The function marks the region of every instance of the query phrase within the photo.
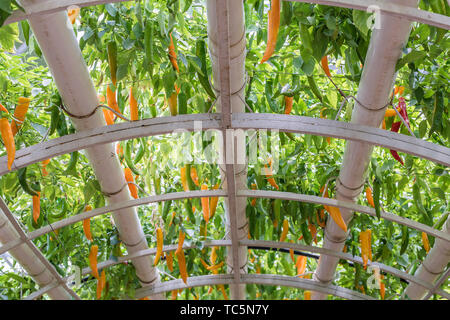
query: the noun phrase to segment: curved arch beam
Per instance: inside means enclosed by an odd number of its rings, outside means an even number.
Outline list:
[[[121,257],[117,257],[117,260],[108,259],[108,260],[98,263],[98,268],[99,270],[119,264],[137,257],[147,256],[156,254],[156,248],[149,248],[149,249],[138,251],[132,254],[125,256]],[[23,299],[25,300],[31,300],[36,299],[55,287],[60,285],[56,283],[52,283],[43,288],[39,290],[34,292],[28,296]],[[203,247],[226,246],[231,246],[231,241],[227,240],[210,240],[201,242]],[[175,251],[179,245],[168,245],[163,247],[163,252]],[[91,273],[91,268],[87,267],[82,269],[80,275],[86,275]],[[184,244],[182,249],[195,249],[200,247],[193,244],[188,245]],[[68,276],[63,279],[67,282],[73,281],[72,276]]]
[[[286,1],[311,3],[366,11],[371,6],[378,6],[383,13],[400,17],[437,27],[445,29],[450,29],[450,18],[443,15],[401,5],[394,5],[385,0],[298,0],[283,0]],[[71,6],[86,7],[109,3],[127,2],[131,0],[53,0],[42,3],[39,3],[35,6],[30,8],[25,13],[19,10],[15,11],[5,22],[5,25],[17,22],[28,18],[32,15],[39,14],[47,14],[65,10]]]
[[[329,255],[363,265],[363,258],[346,253],[333,251],[325,248],[294,243],[271,241],[249,240],[244,240],[239,243],[240,245],[267,248],[284,248],[315,253]],[[437,288],[433,285],[417,278],[410,274],[389,266],[376,262],[369,262],[369,264],[378,267],[379,269],[396,277],[404,279],[417,284],[435,292],[445,298],[450,299],[450,295],[441,289]],[[149,249],[139,251],[127,256],[119,257],[115,260],[110,259],[99,263],[97,268],[101,269],[113,266],[138,257],[152,255],[156,255],[156,248],[149,248]],[[231,246],[231,240],[211,240],[202,242],[202,247],[225,246]],[[41,290],[34,292],[32,298],[34,299],[44,294],[55,286],[53,284],[41,289]],[[177,245],[167,245],[163,247],[163,252],[173,251],[177,249]],[[184,244],[183,250],[201,248],[195,244]],[[81,271],[81,275],[86,275],[91,272],[91,268],[87,267]],[[65,277],[63,281],[70,281],[71,277]],[[207,283],[203,285],[211,285],[215,283]]]
[[[426,24],[445,29],[450,29],[450,18],[446,16],[402,5],[393,4],[388,0],[283,0],[285,1],[311,3],[324,5],[347,8],[364,11],[371,7],[378,7],[382,13]]]
[[[293,243],[272,241],[250,240],[244,240],[240,242],[242,245],[255,247],[268,248],[292,249],[302,251],[304,251],[332,256],[363,265],[362,257],[354,256],[348,253],[339,252],[324,248]],[[436,289],[434,285],[424,281],[410,274],[384,264],[376,262],[368,262],[368,265],[376,266],[381,270],[394,276],[400,278],[410,281],[430,290]],[[450,300],[450,294],[438,288],[434,292]]]
[[[60,228],[79,222],[85,219],[90,218],[116,210],[153,203],[172,200],[179,200],[187,198],[214,197],[212,196],[225,197],[227,193],[223,190],[208,190],[205,191],[178,192],[146,197],[118,203],[78,214],[45,226],[28,234],[28,240],[31,240]],[[375,209],[369,207],[363,206],[350,202],[338,201],[338,200],[316,196],[286,192],[258,190],[241,190],[237,192],[237,197],[265,198],[278,199],[303,202],[333,206],[367,214],[376,217]],[[430,235],[450,242],[450,235],[441,231],[415,221],[387,212],[381,211],[382,218],[426,233]],[[23,243],[23,240],[18,239],[5,244],[0,247],[0,255],[8,251]]]
[[[232,114],[232,128],[237,129],[269,129],[295,133],[308,134],[365,142],[410,154],[442,164],[450,167],[450,149],[416,138],[380,129],[345,122],[316,118],[288,115],[246,113]],[[172,133],[180,130],[189,131],[214,129],[221,130],[221,114],[191,114],[172,117],[161,117],[111,125],[84,131],[54,139],[22,149],[17,151],[12,170],[16,170],[38,162],[64,154],[97,145],[136,138]],[[3,155],[0,159],[0,175],[8,174],[7,163],[7,157]]]
[[[382,147],[399,151],[433,161],[442,164],[446,166],[450,166],[450,148],[448,148],[435,144],[417,138],[396,133],[390,131],[352,123],[316,118],[278,114],[256,113],[246,113],[244,114],[233,114],[233,128],[246,130],[251,129],[259,129],[278,130],[282,132],[287,132],[307,134],[364,142]]]
[[[12,170],[16,170],[34,163],[61,155],[88,148],[94,146],[112,142],[172,133],[179,131],[195,131],[199,125],[203,130],[214,129],[221,130],[220,120],[221,118],[220,114],[207,114],[192,114],[188,115],[160,117],[130,122],[126,122],[82,131],[72,134],[57,138],[22,149],[17,151],[14,162],[12,166]],[[8,173],[7,164],[7,157],[5,156],[0,158],[0,175]]]
[[[29,241],[60,228],[82,221],[89,218],[127,208],[144,205],[152,203],[174,200],[181,200],[187,198],[214,197],[222,197],[226,196],[226,192],[222,190],[207,190],[203,191],[177,192],[145,197],[122,202],[115,203],[110,205],[81,213],[58,221],[40,228],[27,234],[27,241]],[[7,243],[0,247],[0,255],[23,243],[25,241],[18,239]]]
[[[318,204],[319,205],[325,205],[337,207],[354,211],[370,215],[370,216],[377,217],[374,208],[359,205],[352,202],[341,201],[333,199],[310,195],[293,193],[291,192],[269,191],[261,190],[240,190],[238,193],[238,197],[264,198],[288,200]],[[446,233],[410,219],[406,218],[387,212],[381,210],[380,215],[383,219],[391,221],[426,233],[430,235],[441,239],[450,242],[450,234]]]
[[[152,196],[126,201],[84,212],[77,215],[66,218],[31,232],[27,235],[27,239],[31,240],[60,228],[100,215],[116,210],[153,203],[172,200],[181,200],[187,198],[214,197],[224,197],[227,195],[225,190],[208,190],[204,191],[177,192]],[[375,209],[369,207],[363,206],[350,202],[339,201],[334,199],[320,197],[311,195],[299,194],[288,192],[257,190],[240,190],[236,192],[238,197],[265,198],[278,199],[311,203],[322,205],[334,206],[367,214],[376,217]],[[450,242],[450,235],[441,231],[415,221],[387,212],[382,211],[380,215],[384,219],[424,232],[430,235]],[[0,255],[22,244],[25,241],[17,239],[0,246]]]
[[[278,286],[284,286],[307,290],[313,290],[336,296],[344,299],[355,300],[375,300],[374,298],[352,290],[332,285],[326,285],[307,279],[303,279],[296,277],[268,274],[242,274],[240,277],[242,283],[251,284],[273,285]],[[136,298],[141,298],[156,293],[160,293],[180,289],[209,285],[232,284],[235,276],[223,274],[221,275],[213,275],[199,276],[188,278],[188,282],[187,286],[181,279],[163,282],[157,285],[138,289],[136,291]]]
[[[294,243],[272,241],[250,240],[241,240],[239,245],[267,248],[285,248],[333,256],[344,260],[348,260],[358,264],[363,265],[363,261],[362,258],[346,253],[333,251],[325,248]],[[377,266],[381,270],[394,276],[413,282],[430,290],[434,289],[434,285],[426,282],[398,269],[376,262],[368,262],[369,265]],[[117,261],[109,260],[99,263],[98,268],[100,269],[112,266],[129,260],[137,257],[156,254],[156,248],[151,248],[147,250],[143,250],[127,256],[119,257]],[[231,240],[214,240],[202,242],[203,247],[222,246],[231,246]],[[168,245],[163,247],[163,252],[173,251],[177,249],[177,245]],[[449,299],[450,295],[438,288],[435,292],[440,295]],[[192,245],[184,245],[182,249],[194,249],[200,247],[190,244]],[[88,267],[82,270],[82,276],[90,273],[91,269]],[[64,280],[68,281],[68,276]]]

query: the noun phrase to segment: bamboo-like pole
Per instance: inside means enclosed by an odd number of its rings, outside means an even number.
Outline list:
[[[375,127],[380,126],[389,101],[396,74],[395,67],[410,32],[411,21],[379,13],[376,17],[380,22],[379,29],[374,29],[367,54],[357,96],[357,101],[352,116],[352,123]],[[373,149],[373,145],[349,140],[346,145],[343,162],[337,182],[337,200],[354,201],[363,189],[370,159]],[[339,227],[332,219],[328,219],[324,233],[324,240],[323,247],[338,251],[342,250],[348,234]],[[323,283],[330,283],[333,279],[338,262],[336,258],[322,255],[313,278]],[[417,5],[417,0],[393,0],[392,3],[413,7]],[[347,225],[353,217],[353,210],[340,210],[342,216]],[[312,299],[317,300],[326,299],[326,295],[318,292],[313,292]]]
[[[9,251],[12,257],[25,269],[27,273],[40,287],[44,287],[50,284],[58,281],[50,271],[39,259],[27,243],[24,243]],[[0,208],[0,243],[7,243],[16,239],[20,238],[20,235],[7,218],[3,210]],[[72,298],[68,292],[61,286],[60,286],[46,292],[51,299],[60,300],[69,300]]]
[[[30,17],[29,22],[54,79],[59,92],[68,111],[78,116],[89,115],[99,104],[97,94],[70,22],[66,11],[55,13]],[[111,195],[107,198],[109,203],[121,202],[131,199],[125,180],[124,173],[112,144],[103,144],[86,149],[86,155],[89,160],[100,183],[103,192]],[[138,217],[134,208],[128,208],[113,213],[114,222],[127,249],[130,253],[148,248],[146,240]],[[143,286],[154,284],[160,281],[158,272],[153,266],[152,258],[137,258],[133,262],[138,278]],[[92,116],[82,119],[73,118],[71,119],[77,131],[82,131],[98,127],[104,126],[105,122],[102,111],[98,109]],[[36,5],[40,1],[32,0],[22,0],[21,3],[25,8],[29,5]],[[161,295],[152,299],[162,299]]]
[[[437,238],[436,238],[433,246],[425,259],[416,271],[414,276],[419,279],[427,282],[432,283],[440,276],[450,262],[450,242]],[[405,291],[405,297],[414,300],[422,299],[427,293],[426,289],[414,283],[410,283]],[[450,233],[450,216],[446,222],[442,230],[444,232],[448,234]]]
[[[218,96],[217,107],[218,112],[222,112],[222,123],[225,124],[224,133],[231,125],[231,113],[245,113],[245,106],[241,98],[245,89],[245,52],[246,44],[243,0],[225,0],[221,3],[217,3],[218,0],[207,0],[208,31],[209,51],[212,63],[213,75],[213,85]],[[218,164],[221,170],[222,180],[226,180],[223,187],[230,192],[247,188],[247,169],[245,163],[239,163],[238,159],[245,158],[246,151],[245,144],[245,135],[238,135],[230,137],[225,135],[223,139],[227,139],[227,151],[234,153],[234,158],[231,164]],[[246,215],[246,198],[227,197],[225,201],[226,215],[227,213],[226,233],[229,239],[241,240],[247,238],[248,231]],[[241,273],[247,273],[247,247],[238,247],[236,242],[231,254],[227,255],[228,272]],[[245,285],[232,283],[230,287],[230,293],[231,299],[240,300],[245,299]],[[224,86],[221,79],[227,79],[229,85]],[[228,26],[228,30],[220,30],[226,25]],[[229,46],[224,45],[225,37]],[[222,91],[225,86],[228,92]],[[223,6],[224,10],[219,6]]]

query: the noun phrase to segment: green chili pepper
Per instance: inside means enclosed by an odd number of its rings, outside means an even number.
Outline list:
[[[144,40],[145,56],[146,54],[145,60],[146,68],[151,78],[153,74],[153,24],[151,20],[147,20],[146,23],[144,34]]]
[[[64,117],[64,113],[60,112],[59,111],[59,116],[58,125],[56,128],[57,131],[59,136],[64,136],[68,134],[68,130],[65,115]]]
[[[379,180],[377,179],[379,178],[375,178],[373,185],[374,190],[373,191],[373,198],[375,207],[376,215],[378,219],[381,219],[380,208],[380,199],[381,185]]]
[[[274,211],[275,219],[279,222],[281,222],[281,213],[280,215],[281,210],[281,206],[282,202],[281,199],[275,199],[274,202]]]
[[[18,177],[19,183],[23,190],[28,194],[32,196],[36,196],[38,195],[28,184],[26,178],[27,167],[25,167],[18,170]]]
[[[201,63],[201,70],[203,74],[197,71],[197,73],[200,83],[203,87],[207,93],[212,99],[216,98],[214,93],[210,85],[207,72],[206,63],[206,47],[205,42],[203,39],[199,39],[196,43],[196,54],[199,59],[200,59]]]
[[[155,177],[154,180],[154,184],[155,192],[157,195],[161,194],[161,186],[160,181],[161,183],[161,178],[159,177]]]
[[[305,222],[300,225],[303,237],[303,238],[308,245],[310,245],[312,240],[312,238],[308,228],[306,222]]]
[[[71,153],[71,158],[69,162],[68,166],[64,173],[69,174],[71,174],[75,176],[78,176],[76,170],[76,166],[78,159],[78,155],[79,155],[78,151],[75,151]]]
[[[169,201],[165,201],[163,206],[162,215],[163,220],[165,220],[168,214],[171,207],[171,202],[172,202],[170,199]]]
[[[178,95],[178,113],[181,114],[187,114],[187,99],[186,95],[182,92]]]
[[[316,97],[321,101],[319,102],[323,102],[323,99],[321,94],[317,86],[313,77],[312,76],[308,76],[307,79],[310,86],[311,91],[313,92]]]
[[[48,135],[50,136],[54,133],[58,126],[60,118],[60,111],[58,106],[54,105],[50,108],[51,110],[51,121]]]
[[[157,116],[157,112],[156,107],[154,104],[150,106],[150,109],[152,117],[155,118]]]
[[[195,223],[195,217],[192,208],[192,204],[190,200],[189,199],[185,199],[184,203],[185,209],[188,215],[189,219],[190,222]]]
[[[409,231],[407,226],[403,226],[402,229],[402,242],[400,251],[400,255],[403,255],[405,252],[408,246],[409,242]]]
[[[109,67],[110,69],[111,79],[115,87],[117,80],[117,45],[114,40],[107,43],[107,50]]]
[[[190,191],[192,191],[196,189],[196,186],[193,180],[192,180],[190,172],[191,172],[191,166],[190,164],[186,164],[186,174],[188,186]]]
[[[145,154],[145,149],[146,151],[145,145],[145,141],[142,137],[140,140],[140,145],[138,151],[135,156],[134,161],[135,164],[139,162]]]
[[[132,160],[131,153],[132,145],[133,141],[131,140],[129,140],[125,145],[124,155],[125,157],[125,161],[127,165],[131,170],[134,174],[141,176],[142,175],[139,170],[136,169]]]

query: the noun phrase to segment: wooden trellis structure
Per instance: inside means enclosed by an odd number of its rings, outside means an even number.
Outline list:
[[[4,201],[0,198],[0,254],[8,252],[17,260],[42,289],[25,298],[34,299],[47,293],[52,299],[80,299],[69,286],[68,278],[62,278],[31,241],[56,229],[111,212],[129,254],[114,261],[110,259],[99,264],[100,268],[111,266],[128,260],[132,261],[142,287],[136,293],[137,298],[149,296],[153,299],[163,299],[163,292],[190,287],[223,284],[230,284],[231,299],[245,299],[245,283],[287,286],[313,291],[313,299],[325,299],[329,294],[346,299],[374,299],[364,294],[333,285],[332,282],[339,258],[362,265],[362,259],[341,251],[347,235],[329,218],[326,226],[323,247],[281,242],[247,240],[246,197],[279,199],[339,207],[345,222],[349,221],[355,212],[375,216],[375,209],[355,204],[354,200],[361,192],[373,146],[393,149],[450,167],[450,149],[417,138],[379,129],[395,79],[395,65],[410,31],[411,22],[424,23],[441,28],[450,29],[450,18],[417,9],[417,0],[370,0],[298,1],[363,10],[378,7],[382,28],[373,32],[351,123],[289,115],[259,114],[245,113],[245,103],[241,96],[245,86],[245,32],[243,0],[206,0],[210,56],[213,68],[213,84],[218,96],[216,113],[199,114],[154,118],[106,126],[100,109],[84,120],[72,118],[76,133],[18,150],[12,170],[16,170],[44,160],[79,150],[85,150],[104,193],[109,194],[107,206],[64,219],[28,233],[10,211]],[[169,134],[180,129],[195,131],[195,121],[201,121],[203,130],[213,129],[223,132],[223,153],[236,160],[236,154],[226,133],[230,130],[276,129],[282,132],[309,134],[348,140],[343,163],[337,182],[337,199],[285,192],[247,190],[246,185],[246,166],[235,161],[220,165],[222,179],[226,181],[221,190],[181,192],[157,195],[131,200],[117,157],[110,157],[113,142],[157,135]],[[163,201],[214,196],[225,197],[228,239],[203,242],[204,247],[223,246],[228,248],[228,274],[190,277],[185,285],[181,280],[161,282],[158,271],[152,266],[156,248],[148,248],[135,207]],[[25,13],[18,11],[9,17],[6,24],[28,19],[68,111],[79,116],[90,114],[99,103],[98,98],[73,30],[68,27],[66,10],[71,6],[85,7],[108,3],[117,3],[125,0],[21,0]],[[429,298],[433,293],[449,299],[450,295],[439,287],[450,274],[445,268],[450,261],[450,217],[441,230],[383,211],[382,218],[426,233],[436,238],[435,244],[414,275],[380,263],[372,262],[384,272],[409,281],[406,293],[410,299]],[[312,280],[268,274],[247,274],[247,250],[248,246],[266,248],[285,248],[320,254],[321,258]],[[6,156],[0,159],[0,175],[8,173]],[[163,247],[164,252],[176,250],[176,244]],[[84,268],[82,274],[91,273],[90,268]],[[184,249],[196,248],[185,244]]]

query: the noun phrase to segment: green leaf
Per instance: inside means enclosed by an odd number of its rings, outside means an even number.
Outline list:
[[[405,65],[410,63],[412,62],[416,62],[422,60],[427,55],[426,51],[420,51],[414,50],[409,53],[401,58],[399,60],[396,65],[396,71],[397,71]]]
[[[112,4],[109,3],[105,5],[105,7],[110,16],[115,17],[117,13],[117,11],[116,7]]]
[[[432,118],[432,122],[431,127],[429,132],[429,136],[431,136],[433,132],[441,132],[442,128],[442,116],[444,109],[444,102],[443,89],[437,91],[434,98],[433,105]]]
[[[434,193],[438,195],[438,197],[444,201],[446,201],[446,195],[444,191],[440,188],[434,187],[435,188],[431,188],[431,189]]]
[[[128,63],[123,63],[125,64],[120,64],[117,69],[117,81],[119,81],[123,79],[127,76],[128,72]]]
[[[14,50],[14,44],[18,39],[19,33],[17,24],[10,24],[0,28],[0,45],[3,49],[3,50],[11,52]]]
[[[353,10],[353,21],[358,30],[360,31],[364,38],[367,38],[368,33],[369,29],[369,24],[371,20],[371,13],[368,13],[364,11],[358,10]]]

